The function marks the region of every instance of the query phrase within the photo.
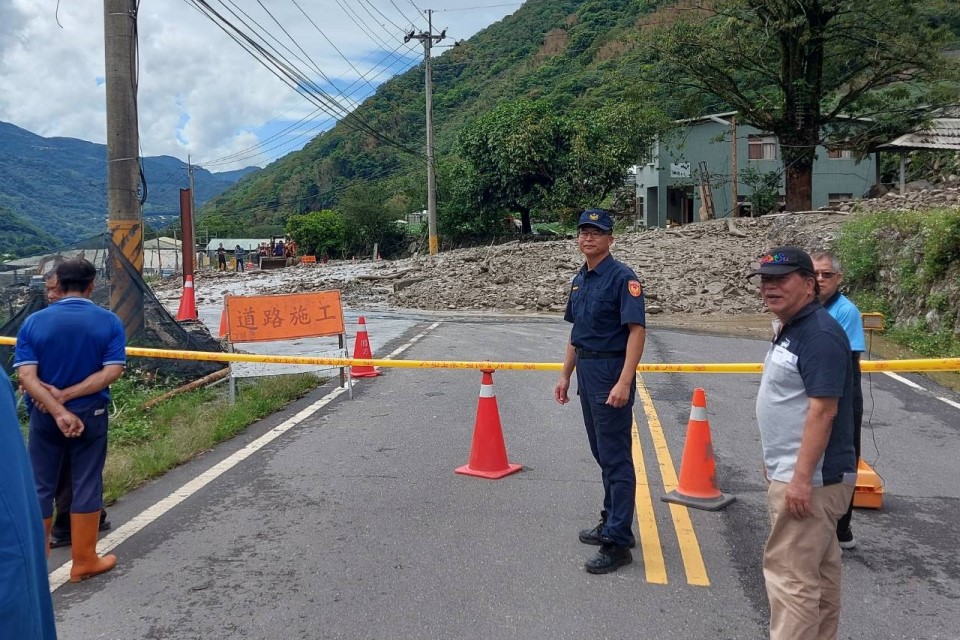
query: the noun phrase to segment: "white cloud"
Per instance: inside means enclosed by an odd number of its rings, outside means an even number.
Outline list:
[[[237,153],[264,141],[261,155],[249,151],[209,167],[213,170],[226,170],[254,164],[262,165],[305,144],[305,133],[327,117],[322,114],[273,140],[264,139],[314,112],[317,107],[283,84],[208,19],[183,0],[147,0],[141,3],[138,21],[140,68],[138,104],[141,144],[144,155],[193,156],[195,161],[210,161]],[[106,138],[102,2],[83,0],[39,3],[34,0],[8,0],[0,5],[0,112],[0,119],[45,136],[67,136],[103,143]],[[227,6],[238,6],[278,41],[269,42],[321,86],[329,88],[322,75],[343,87],[353,84],[346,97],[336,96],[342,104],[362,99],[373,90],[357,73],[373,77],[386,65],[392,69],[371,81],[377,85],[404,68],[400,56],[407,55],[411,62],[423,54],[417,40],[403,46],[404,29],[426,30],[426,21],[410,0],[297,0],[324,34],[305,18],[292,0],[276,0],[264,4],[304,50],[300,50],[255,0],[238,0],[224,4],[208,0],[222,14]],[[446,45],[467,37],[518,8],[520,3],[481,10],[461,10],[479,5],[475,0],[446,0],[434,15],[434,32],[448,26]],[[234,24],[248,18],[229,16]]]

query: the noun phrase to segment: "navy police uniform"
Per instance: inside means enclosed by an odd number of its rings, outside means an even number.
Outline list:
[[[601,537],[620,547],[635,545],[632,529],[635,505],[636,477],[633,463],[631,434],[633,418],[632,411],[636,390],[635,378],[631,385],[629,401],[622,407],[616,408],[606,404],[609,393],[620,377],[624,365],[630,323],[645,326],[645,309],[642,288],[633,270],[608,255],[590,271],[585,263],[573,279],[564,318],[573,324],[570,341],[575,349],[578,392],[591,451],[602,471],[605,520],[599,533]],[[590,219],[585,224],[597,224]],[[610,217],[603,211],[606,222]]]

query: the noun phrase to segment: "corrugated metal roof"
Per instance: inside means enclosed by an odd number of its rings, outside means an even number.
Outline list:
[[[909,133],[879,147],[884,150],[900,150],[923,149],[950,150],[960,151],[960,118],[935,118],[929,127],[919,132]]]

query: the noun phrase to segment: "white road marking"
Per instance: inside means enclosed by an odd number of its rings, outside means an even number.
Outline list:
[[[341,387],[337,387],[320,399],[201,474],[116,529],[99,541],[97,546],[100,556],[108,553],[214,480],[321,409],[348,389]],[[69,581],[71,562],[67,562],[52,571],[49,575],[50,589],[51,593]],[[435,322],[422,332],[388,355],[386,359],[393,358],[402,353],[441,323]]]
[[[926,391],[926,389],[920,385],[909,380],[895,373],[889,372],[884,372],[884,374],[912,388],[919,390]]]
[[[960,403],[957,402],[944,397],[937,397],[937,399],[942,401],[955,408],[960,409]]]

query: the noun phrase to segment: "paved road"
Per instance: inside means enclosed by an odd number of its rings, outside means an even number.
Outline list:
[[[60,634],[69,639],[354,638],[555,638],[754,639],[764,637],[767,611],[758,561],[767,527],[759,468],[759,439],[752,411],[759,378],[740,375],[645,375],[643,381],[653,402],[636,406],[639,485],[642,537],[633,565],[607,576],[586,575],[581,564],[591,550],[577,542],[576,530],[595,521],[602,491],[575,404],[561,407],[552,400],[554,373],[502,372],[495,375],[495,388],[509,457],[525,470],[498,482],[453,474],[468,458],[480,380],[476,371],[392,369],[379,378],[358,383],[353,401],[342,395],[309,416],[299,412],[330,390],[326,389],[250,429],[248,433],[122,499],[110,512],[115,525],[121,525],[236,453],[278,425],[296,425],[214,479],[118,546],[119,568],[106,576],[54,591]],[[936,398],[958,396],[925,382],[928,392],[919,392],[885,376],[868,377],[864,455],[886,479],[888,494],[882,511],[857,511],[853,522],[860,546],[845,555],[843,638],[903,638],[954,640],[960,636],[960,565],[956,521],[960,484],[956,455],[960,411]],[[560,361],[568,328],[556,320],[507,320],[491,316],[417,325],[383,351],[429,329],[400,356],[406,359]],[[693,387],[705,387],[722,490],[737,495],[737,502],[717,514],[671,506],[658,500],[679,464]],[[694,335],[660,329],[650,332],[645,362],[759,361],[767,345],[762,341]],[[52,568],[66,560],[65,550],[54,550]]]

